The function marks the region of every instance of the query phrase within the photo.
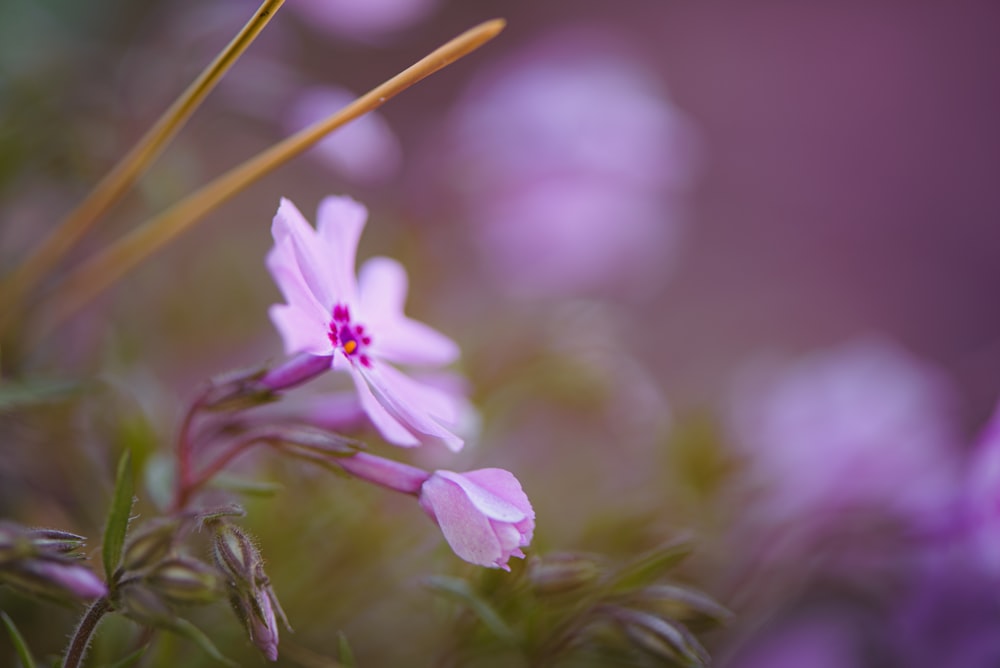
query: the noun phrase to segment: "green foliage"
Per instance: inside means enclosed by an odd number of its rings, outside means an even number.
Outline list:
[[[207,654],[217,661],[226,665],[237,667],[240,665],[223,655],[208,636],[208,635],[188,620],[181,618],[177,618],[170,628],[170,630],[194,642]]]
[[[109,668],[129,668],[134,665],[144,656],[148,649],[149,645],[143,645],[128,655],[106,667]]]
[[[357,664],[349,642],[345,633],[339,631],[338,636],[338,642],[337,661],[345,668],[356,668]]]
[[[36,665],[25,640],[10,617],[4,612],[0,610],[0,618],[3,622],[14,646],[15,650],[23,668],[35,668]]]
[[[102,556],[106,576],[109,583],[113,582],[116,569],[120,562],[134,499],[134,484],[130,451],[125,451],[118,463],[115,486],[105,528],[102,549]]]
[[[451,651],[441,660],[444,665],[492,666],[497,656],[504,656],[505,665],[546,666],[657,665],[703,667],[711,661],[696,635],[725,623],[731,614],[707,594],[686,585],[664,580],[693,550],[690,540],[674,540],[635,559],[617,565],[598,555],[567,553],[533,557],[525,564],[517,565],[509,575],[488,570],[472,580],[437,577],[425,581],[431,590],[458,605]]]

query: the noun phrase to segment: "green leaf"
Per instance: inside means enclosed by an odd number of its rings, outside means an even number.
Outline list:
[[[634,562],[624,567],[612,580],[612,589],[618,591],[631,589],[648,585],[653,583],[676,566],[693,552],[694,547],[689,537],[683,537],[667,543],[647,553]]]
[[[171,625],[171,630],[193,641],[205,652],[214,659],[221,663],[235,668],[239,668],[238,664],[223,655],[218,649],[207,635],[196,626],[190,622],[182,618],[177,618]]]
[[[14,646],[23,668],[35,668],[35,663],[31,655],[26,642],[9,616],[4,612],[0,611],[0,616],[6,628]]]
[[[150,645],[147,644],[140,647],[135,651],[112,664],[110,664],[105,668],[129,668],[138,662],[143,656]]]
[[[510,644],[515,644],[517,640],[516,634],[487,601],[474,592],[466,581],[458,578],[439,576],[431,576],[424,579],[423,583],[430,589],[435,592],[465,605],[485,624],[496,637]]]
[[[112,583],[114,574],[119,564],[134,500],[134,483],[130,451],[125,451],[118,463],[115,487],[103,538],[102,554],[105,572],[108,583]]]
[[[356,668],[357,664],[352,650],[350,646],[345,633],[341,630],[338,634],[338,650],[337,661],[345,668]]]

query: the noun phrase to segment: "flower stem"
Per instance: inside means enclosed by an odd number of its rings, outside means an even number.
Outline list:
[[[220,455],[203,469],[196,477],[185,479],[182,484],[178,484],[174,505],[174,512],[182,511],[196,491],[206,484],[219,473],[234,459],[253,445],[260,443],[265,443],[273,439],[273,435],[257,435],[236,441]]]
[[[418,495],[423,484],[430,475],[427,471],[405,464],[362,452],[358,452],[351,456],[337,459],[335,463],[348,473],[356,477],[391,490],[413,495]]]
[[[43,329],[47,330],[63,321],[149,256],[192,227],[203,217],[227,200],[259,179],[303,152],[331,132],[351,121],[379,107],[392,97],[483,45],[497,35],[506,25],[501,18],[484,23],[461,34],[405,70],[355,100],[339,111],[277,144],[229,171],[161,214],[151,219],[93,257],[68,276],[61,286]]]
[[[103,616],[111,609],[107,597],[103,597],[96,600],[88,609],[80,621],[68,647],[61,668],[78,668],[82,662],[90,643],[91,638]]]
[[[163,114],[150,129],[89,194],[4,281],[0,289],[0,313],[8,312],[79,240],[140,176],[186,122],[222,77],[260,33],[285,0],[264,0],[255,14],[240,32],[199,76]]]
[[[194,442],[192,432],[195,417],[200,410],[210,389],[205,389],[194,400],[186,412],[178,433],[176,454],[177,464],[174,502],[173,506],[175,511],[182,510],[189,496],[190,479],[192,474]]]

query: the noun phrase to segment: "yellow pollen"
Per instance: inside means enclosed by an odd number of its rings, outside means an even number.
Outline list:
[[[353,340],[348,340],[343,346],[344,351],[348,354],[353,353],[357,348],[357,342]]]

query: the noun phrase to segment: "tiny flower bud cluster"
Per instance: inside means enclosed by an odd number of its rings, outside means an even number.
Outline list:
[[[176,626],[178,618],[176,607],[213,602],[221,597],[220,575],[213,567],[188,555],[178,552],[177,545],[188,524],[184,519],[162,518],[148,523],[135,532],[124,550],[121,567],[116,574],[113,602],[130,618],[145,625],[167,628]]]

